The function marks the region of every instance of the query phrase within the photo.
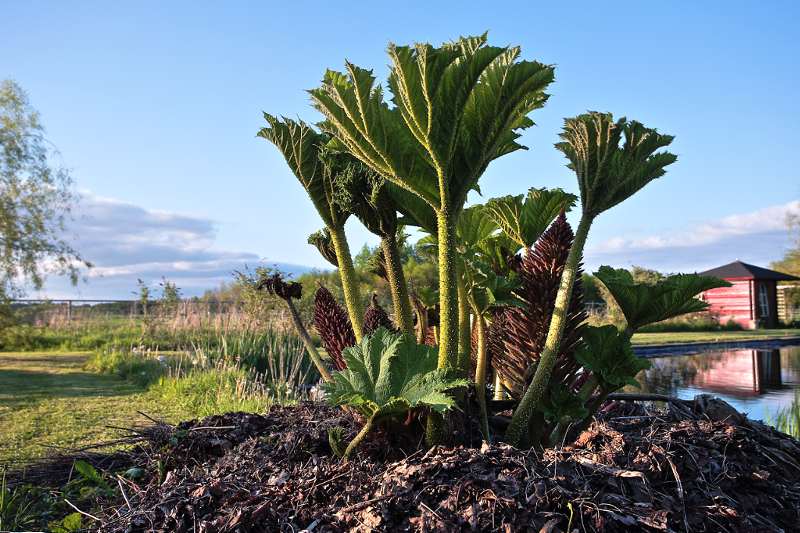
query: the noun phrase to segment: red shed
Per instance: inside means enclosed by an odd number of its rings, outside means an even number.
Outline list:
[[[759,327],[776,327],[778,314],[776,285],[778,281],[794,281],[800,279],[790,275],[741,262],[737,261],[701,273],[704,275],[717,277],[730,282],[733,286],[713,289],[702,294],[701,298],[709,303],[709,311],[723,324],[732,320],[747,329],[755,329]]]

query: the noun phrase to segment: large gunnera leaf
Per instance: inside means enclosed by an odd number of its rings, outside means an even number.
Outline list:
[[[587,326],[583,333],[583,345],[577,350],[575,357],[586,369],[591,371],[599,380],[602,387],[607,391],[617,390],[625,385],[640,386],[634,377],[642,370],[650,367],[650,361],[636,356],[633,352],[629,336],[612,325],[607,325],[600,327]]]
[[[728,282],[715,277],[704,276],[696,274],[677,274],[669,276],[653,284],[635,282],[631,273],[624,269],[616,269],[603,265],[595,275],[608,289],[621,309],[627,321],[629,330],[633,332],[645,325],[661,321],[688,313],[703,311],[708,307],[707,303],[696,298],[698,294],[714,288],[730,286]]]
[[[343,355],[347,368],[333,375],[333,381],[324,385],[329,401],[334,405],[347,405],[354,408],[367,418],[374,420],[395,415],[403,415],[410,409],[425,407],[442,413],[455,405],[453,398],[446,392],[451,389],[468,385],[468,380],[454,378],[444,369],[437,369],[437,348],[417,344],[411,336],[391,332],[381,327],[357,345],[344,350]]]

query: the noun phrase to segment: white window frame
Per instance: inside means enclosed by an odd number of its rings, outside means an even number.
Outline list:
[[[766,283],[761,282],[758,286],[758,302],[760,314],[760,317],[764,318],[768,318],[770,315],[768,292]]]

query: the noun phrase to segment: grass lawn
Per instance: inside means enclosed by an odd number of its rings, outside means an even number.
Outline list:
[[[677,343],[739,341],[770,338],[775,337],[775,338],[796,336],[800,336],[800,329],[771,329],[767,330],[733,331],[693,332],[638,333],[633,336],[633,344],[640,345],[672,344]]]
[[[173,421],[192,417],[175,406],[166,404],[153,394],[136,385],[112,375],[103,375],[84,371],[83,366],[89,355],[78,353],[0,353],[0,464],[28,460],[46,454],[55,446],[75,447],[113,438],[119,433],[105,426],[112,425],[125,427],[143,419],[137,410]]]

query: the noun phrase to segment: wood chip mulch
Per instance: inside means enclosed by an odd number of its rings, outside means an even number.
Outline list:
[[[474,447],[443,447],[414,451],[403,457],[391,456],[386,434],[377,433],[349,462],[333,456],[328,439],[328,428],[344,426],[346,439],[359,428],[349,413],[318,404],[307,403],[294,407],[275,407],[265,416],[236,412],[149,431],[146,441],[132,452],[133,462],[147,471],[143,480],[123,482],[124,500],[107,504],[99,531],[107,532],[390,531],[539,531],[549,533],[572,531],[694,531],[703,532],[800,531],[800,443],[760,423],[742,419],[733,424],[701,417],[682,419],[674,413],[646,413],[627,404],[605,409],[603,415],[572,444],[556,449],[521,451],[503,444]]]

